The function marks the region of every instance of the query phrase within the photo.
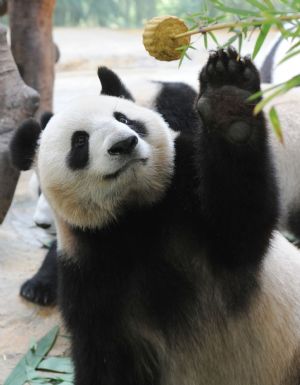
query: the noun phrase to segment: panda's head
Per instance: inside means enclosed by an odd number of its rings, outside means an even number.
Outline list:
[[[174,141],[175,135],[160,115],[153,111],[140,107],[132,101],[117,96],[102,95],[82,98],[72,102],[70,106],[53,116],[40,136],[36,121],[26,121],[17,131],[11,144],[12,154],[19,154],[15,164],[24,169],[20,163],[23,158],[27,168],[31,165],[30,159],[34,159],[43,192],[57,215],[72,225],[84,228],[97,228],[118,218],[124,209],[131,206],[148,205],[158,201],[166,190],[172,176],[174,167]]]

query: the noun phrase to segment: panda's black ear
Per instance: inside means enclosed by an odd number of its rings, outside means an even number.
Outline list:
[[[98,77],[100,81],[102,87],[101,94],[106,95],[119,97],[127,99],[134,101],[134,99],[131,94],[127,89],[118,76],[118,75],[108,68],[103,66],[98,68]]]
[[[44,130],[44,129],[53,115],[53,113],[49,111],[47,111],[42,114],[40,119],[41,129]]]
[[[37,144],[41,131],[41,127],[39,123],[34,119],[30,118],[23,122],[19,128],[15,132],[11,140],[10,145],[10,152],[12,164],[18,169],[23,171],[30,169],[36,152]]]

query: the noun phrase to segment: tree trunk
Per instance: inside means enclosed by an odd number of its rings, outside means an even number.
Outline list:
[[[0,0],[0,16],[4,16],[7,12],[7,0]]]
[[[54,53],[52,35],[52,18],[55,4],[55,0],[8,0],[8,10],[10,18],[11,40],[11,44],[12,52],[21,75],[26,84],[38,91],[40,95],[40,106],[37,114],[38,116],[45,111],[52,111],[55,54]]]
[[[38,108],[39,96],[37,92],[25,85],[20,76],[19,73],[7,44],[6,35],[6,29],[0,25],[0,222],[1,224],[11,203],[17,182],[19,174],[13,167],[10,162],[8,146],[13,130],[25,119],[33,115]]]

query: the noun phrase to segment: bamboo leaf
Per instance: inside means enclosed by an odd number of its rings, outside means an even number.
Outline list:
[[[222,11],[223,12],[230,13],[236,15],[247,17],[252,16],[257,16],[257,12],[243,9],[234,7],[230,7],[223,5],[220,1],[216,0],[211,0],[211,3],[213,3],[215,7]]]
[[[74,372],[74,368],[71,359],[68,357],[49,357],[44,360],[38,365],[38,369],[41,370],[51,371],[61,373],[67,373],[71,374]]]
[[[294,51],[289,54],[288,54],[282,59],[277,63],[277,66],[281,65],[283,63],[293,57],[300,54],[300,49],[295,51]]]
[[[228,47],[229,46],[235,42],[238,38],[238,34],[235,34],[229,39],[228,40],[223,46],[222,44],[222,48]]]
[[[262,46],[270,30],[271,26],[271,24],[264,24],[263,26],[262,24],[261,30],[256,41],[256,43],[253,51],[252,58],[253,59],[256,57]]]
[[[238,52],[240,56],[241,54],[241,52],[243,40],[243,35],[241,32],[238,36]]]
[[[255,114],[259,113],[269,102],[277,96],[278,96],[285,93],[291,89],[299,85],[300,85],[300,75],[297,75],[281,85],[279,86],[277,90],[267,97],[258,103],[255,108],[254,111]]]
[[[208,32],[209,35],[218,47],[221,45],[219,44],[216,37],[214,33],[210,32]]]
[[[281,87],[284,83],[280,83],[269,87],[263,90],[257,92],[253,94],[246,100],[251,101],[252,101],[257,99],[263,95],[264,95],[268,93],[274,89]]]
[[[274,8],[275,10],[274,5],[271,0],[264,0],[264,4],[265,2],[269,9],[270,9],[274,10]]]
[[[262,11],[266,11],[268,10],[268,6],[267,8],[264,4],[262,4],[257,0],[247,0],[245,1],[256,8],[260,9]]]
[[[208,38],[206,33],[203,34],[204,41],[204,45],[207,50],[208,47]]]
[[[35,349],[30,348],[27,352],[21,359],[8,377],[5,381],[3,385],[23,385],[27,380],[28,367],[35,369],[52,347],[57,337],[59,329],[57,325],[48,333],[38,341],[37,341]]]
[[[284,144],[284,140],[280,122],[279,117],[276,110],[273,105],[269,112],[269,116],[273,127],[274,129],[275,134],[281,143]]]
[[[280,87],[280,88],[269,96],[265,98],[256,105],[254,109],[254,113],[255,115],[262,111],[263,108],[274,98],[279,95],[284,93],[283,87]]]

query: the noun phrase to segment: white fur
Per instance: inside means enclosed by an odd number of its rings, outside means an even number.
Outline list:
[[[41,227],[48,226],[44,229],[50,234],[53,235],[56,233],[54,217],[52,210],[50,206],[43,193],[40,192],[40,185],[37,174],[34,171],[29,181],[29,188],[32,196],[37,202],[34,212],[33,216],[33,220],[36,225]]]
[[[140,81],[135,81],[128,84],[128,88],[137,104],[144,107],[151,109],[155,109],[155,102],[159,93],[163,86],[161,82],[156,81],[142,80],[144,81],[138,80]]]
[[[159,350],[161,354],[160,360],[170,362],[169,366],[163,376],[165,385],[298,385],[295,376],[299,381],[300,343],[300,252],[280,234],[275,231],[273,241],[264,261],[259,278],[261,287],[258,293],[253,297],[249,309],[238,314],[229,316],[222,300],[223,295],[224,283],[220,286],[208,270],[200,273],[199,284],[200,298],[207,298],[200,311],[200,323],[195,308],[195,318],[190,320],[190,338],[188,330],[169,351],[167,342],[160,341]],[[146,334],[144,337],[150,340],[154,338]],[[205,317],[201,311],[205,311]]]
[[[56,233],[54,217],[53,212],[49,204],[44,195],[45,194],[41,194],[39,197],[33,217],[33,219],[36,225],[45,229],[49,234],[53,235]]]
[[[42,134],[38,158],[38,167],[42,190],[57,214],[70,223],[82,227],[99,227],[117,217],[119,208],[124,206],[124,202],[146,203],[150,204],[159,199],[164,192],[173,173],[174,153],[174,142],[175,134],[164,121],[160,115],[150,110],[140,107],[129,101],[123,99],[107,96],[96,96],[71,102],[70,107],[57,114],[52,118]],[[131,160],[147,159],[147,163],[135,162],[119,176],[112,180],[105,179],[106,176],[115,173],[129,161],[125,158],[120,156],[111,156],[107,151],[113,144],[126,137],[137,134],[126,125],[117,121],[113,116],[114,111],[122,112],[132,120],[139,120],[145,124],[149,134],[144,138],[139,137],[137,145],[132,155]],[[89,135],[89,164],[85,169],[73,171],[67,165],[67,155],[71,147],[71,139],[73,132],[85,130]]]
[[[282,228],[288,229],[288,219],[289,213],[298,211],[300,214],[300,90],[296,89],[289,93],[276,99],[268,108],[274,104],[279,115],[282,127],[284,142],[283,146],[279,141],[275,134],[271,124],[269,124],[269,129],[271,141],[271,147],[274,155],[274,159],[276,167],[280,190],[281,198],[280,197],[281,207],[280,224]]]
[[[38,199],[40,194],[39,191],[40,185],[37,174],[34,172],[33,172],[29,181],[29,190],[31,194],[32,198],[37,200]]]

